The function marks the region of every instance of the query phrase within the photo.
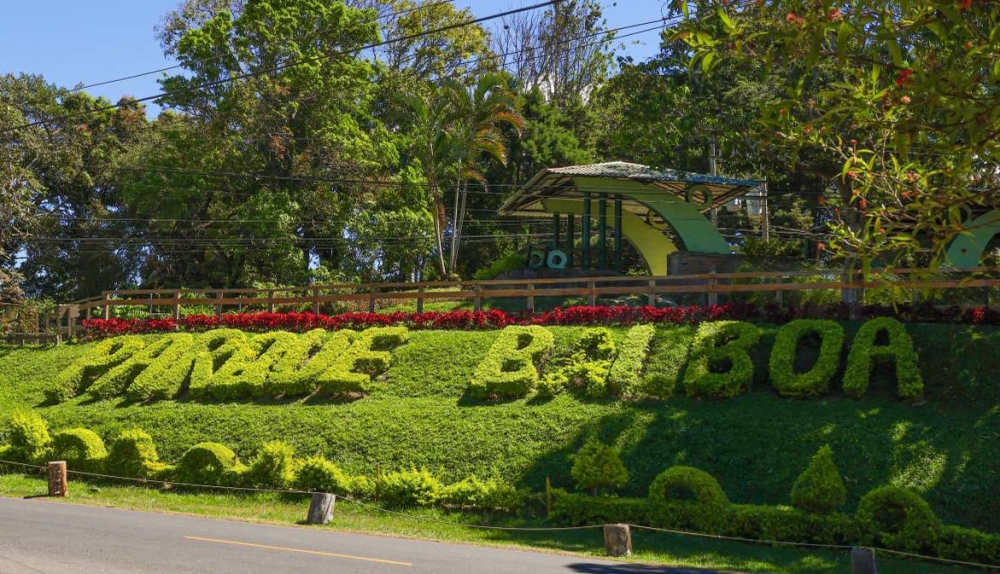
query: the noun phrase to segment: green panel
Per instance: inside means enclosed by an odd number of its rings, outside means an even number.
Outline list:
[[[636,248],[644,259],[653,276],[663,276],[667,274],[667,256],[678,250],[675,244],[661,232],[651,227],[641,218],[629,212],[624,212],[622,216],[623,233]],[[573,214],[583,214],[583,203],[575,200],[555,199],[546,199],[541,202],[547,212]]]
[[[948,249],[947,260],[950,265],[960,268],[978,267],[981,257],[989,242],[1000,230],[1000,210],[994,210],[983,215],[966,225],[967,231],[957,236]]]
[[[728,254],[732,251],[718,230],[700,211],[698,206],[686,202],[671,193],[661,190],[657,190],[641,183],[628,180],[616,180],[581,177],[574,177],[574,183],[580,191],[605,195],[618,194],[643,204],[653,210],[669,223],[683,240],[687,250],[691,252],[704,253]]]

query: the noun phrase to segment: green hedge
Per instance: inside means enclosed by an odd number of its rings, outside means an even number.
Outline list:
[[[925,500],[913,490],[892,486],[885,486],[871,491],[862,498],[857,509],[857,518],[863,529],[864,538],[868,543],[898,550],[921,553],[935,553],[938,544],[942,525]]]
[[[156,447],[150,435],[141,429],[130,429],[122,432],[111,444],[105,464],[105,470],[110,474],[118,476],[146,478],[152,477],[162,468],[159,464],[159,458]]]
[[[104,441],[93,431],[83,428],[74,428],[58,431],[53,435],[52,444],[52,450],[53,458],[66,461],[69,469],[88,471],[100,471],[108,454]]]
[[[175,476],[178,482],[206,485],[220,485],[229,483],[229,474],[233,472],[237,465],[238,461],[236,454],[226,446],[218,443],[204,442],[193,446],[185,452],[178,463]]]
[[[256,457],[252,460],[245,477],[245,483],[251,488],[288,488],[295,479],[294,458],[294,447],[280,441],[271,441],[263,445]]]
[[[339,396],[356,393],[366,393],[370,390],[369,386],[373,379],[385,373],[389,366],[391,358],[390,351],[406,343],[409,339],[409,331],[404,327],[371,328],[362,332],[355,339],[352,344],[330,363],[329,367],[317,376],[315,381],[321,391],[332,396]]]
[[[694,327],[683,325],[681,326],[660,327],[656,329],[656,335],[652,342],[639,397],[649,397],[657,399],[668,399],[674,396],[677,386],[681,382],[684,369],[688,361],[691,344],[695,331]]]
[[[749,323],[733,321],[720,321],[701,324],[695,335],[689,360],[684,377],[684,384],[688,396],[704,396],[710,398],[730,398],[741,394],[753,381],[755,369],[753,360],[749,352],[760,339],[761,329]]]
[[[128,398],[137,401],[169,399],[179,394],[188,385],[191,370],[198,353],[194,336],[187,333],[178,333],[167,336],[174,342],[150,362],[149,366],[135,377],[127,391]]]
[[[618,353],[608,373],[607,380],[607,385],[611,393],[618,396],[630,398],[641,395],[641,387],[643,379],[643,370],[653,339],[656,334],[656,328],[651,325],[641,325],[629,329],[619,348]]]
[[[52,439],[48,431],[48,427],[43,418],[33,411],[15,411],[7,424],[9,447],[5,455],[15,461],[29,463],[43,464],[52,444]]]
[[[513,326],[505,328],[487,352],[485,357],[476,369],[468,387],[469,395],[479,398],[514,398],[523,397],[539,380],[538,366],[554,347],[554,337],[549,330],[539,326]]]
[[[730,502],[716,479],[706,472],[696,468],[685,466],[674,466],[661,473],[649,487],[649,501],[652,508],[654,523],[666,526],[685,528],[693,528],[703,532],[717,533],[725,523]]]
[[[115,366],[123,362],[142,349],[146,344],[144,340],[137,336],[125,336],[106,340],[99,343],[82,358],[60,373],[52,385],[44,391],[48,401],[61,402],[77,396],[83,392],[99,377]]]
[[[839,473],[833,461],[833,452],[829,445],[824,445],[814,456],[807,467],[794,483],[791,492],[791,497],[795,507],[809,513],[827,514],[834,511],[845,503],[847,490]]]
[[[901,398],[917,399],[922,396],[924,387],[917,356],[911,339],[904,324],[895,319],[887,317],[881,317],[864,322],[854,337],[849,355],[843,382],[844,391],[849,397],[860,398],[867,392],[872,370],[879,363],[894,362],[898,384],[898,394]],[[887,339],[887,344],[876,344],[880,335]]]
[[[194,362],[190,376],[189,387],[189,394],[195,398],[203,398],[226,393],[224,390],[215,390],[211,389],[216,374],[228,364],[239,365],[253,361],[256,357],[256,350],[250,341],[246,333],[232,329],[222,329],[209,332],[199,338],[199,345],[203,346],[205,350],[200,350]]]
[[[613,523],[629,523],[643,525],[657,523],[647,498],[596,497],[578,493],[572,493],[554,487],[548,494],[551,500],[549,519],[559,524],[571,526],[589,526]]]
[[[391,507],[418,506],[430,506],[436,503],[441,496],[443,488],[439,480],[424,468],[408,470],[398,471],[385,474],[377,478],[380,497],[379,501]]]
[[[553,359],[546,364],[546,371],[539,380],[537,390],[540,396],[552,396],[568,388],[583,389],[588,396],[597,398],[607,395],[607,381],[611,364],[616,352],[616,347],[611,331],[606,328],[589,328],[582,331],[573,345],[571,354]]]
[[[725,535],[766,541],[797,542],[847,545],[856,543],[860,538],[860,528],[854,517],[842,514],[829,514],[823,515],[804,512],[792,507],[782,506],[749,505],[735,504],[731,506],[728,522],[723,531]]]
[[[783,326],[778,333],[771,351],[769,362],[769,374],[773,385],[782,396],[803,397],[819,395],[828,392],[829,383],[840,367],[841,352],[844,341],[844,329],[834,321],[826,320],[795,320]],[[800,341],[816,336],[821,340],[818,356],[814,365],[807,372],[796,372],[796,359]]]

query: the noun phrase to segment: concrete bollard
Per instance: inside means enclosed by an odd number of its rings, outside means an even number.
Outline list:
[[[56,497],[66,497],[68,493],[67,470],[65,461],[48,462],[48,490],[49,496]]]
[[[313,493],[307,517],[307,523],[326,525],[331,521],[334,511],[336,495],[325,493]]]
[[[871,549],[856,547],[851,549],[851,560],[852,574],[877,574],[877,570],[874,553]]]
[[[632,551],[632,544],[629,524],[606,524],[603,528],[605,548],[608,556],[630,556]]]

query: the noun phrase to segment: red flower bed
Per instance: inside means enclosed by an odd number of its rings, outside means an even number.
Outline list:
[[[82,340],[92,340],[129,334],[161,333],[178,331],[199,332],[220,328],[231,328],[251,332],[262,332],[278,330],[304,332],[315,329],[337,330],[348,329],[362,330],[367,328],[399,325],[415,329],[467,330],[500,329],[509,325],[562,325],[595,326],[631,325],[637,323],[668,324],[697,324],[704,321],[733,320],[753,320],[771,323],[784,323],[797,318],[816,318],[848,320],[851,314],[848,305],[785,307],[775,304],[760,306],[731,303],[722,305],[675,307],[581,306],[555,309],[534,315],[525,314],[515,315],[499,310],[476,312],[464,310],[446,312],[346,313],[332,316],[309,313],[251,313],[216,315],[192,315],[179,320],[167,319],[91,319],[83,321]],[[900,305],[894,308],[882,306],[862,306],[855,310],[856,318],[865,319],[881,316],[894,316],[903,321],[961,323],[983,325],[1000,325],[1000,312],[987,308],[961,309],[957,307],[939,308],[928,305]]]

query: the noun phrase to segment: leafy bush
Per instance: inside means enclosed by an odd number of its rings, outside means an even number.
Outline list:
[[[93,381],[115,366],[121,363],[139,351],[145,346],[145,342],[138,337],[128,336],[103,341],[94,347],[85,355],[59,374],[52,386],[44,392],[48,401],[61,402],[77,396],[86,390]]]
[[[754,363],[748,352],[759,340],[761,333],[759,328],[749,323],[733,321],[719,321],[711,323],[703,323],[696,332],[692,346],[690,359],[684,377],[685,388],[688,396],[705,396],[711,398],[730,398],[738,395],[752,383],[754,372]]]
[[[32,411],[14,411],[8,423],[8,439],[10,447],[6,454],[16,461],[28,463],[44,463],[52,443],[47,424],[42,417]]]
[[[942,526],[939,531],[937,555],[948,559],[989,564],[995,564],[1000,563],[1000,535],[983,533],[976,530],[948,525]]]
[[[407,327],[386,327],[370,329],[362,332],[344,352],[331,362],[330,366],[316,378],[316,383],[323,392],[334,396],[352,393],[366,393],[373,378],[382,374],[388,369],[391,358],[390,351],[405,343],[410,339]]]
[[[801,397],[819,395],[828,391],[829,383],[839,368],[841,351],[844,340],[844,329],[838,324],[829,320],[815,320],[799,319],[786,324],[779,330],[770,355],[769,372],[772,383],[781,395],[786,396]],[[817,337],[821,340],[818,358],[812,368],[805,372],[799,373],[795,370],[797,352],[801,339],[810,337]]]
[[[473,278],[477,280],[489,280],[494,278],[501,274],[514,269],[524,268],[527,264],[527,259],[524,253],[518,252],[509,252],[496,259],[488,265],[478,270],[473,274]]]
[[[628,473],[618,454],[617,450],[596,440],[589,440],[573,458],[573,465],[571,471],[571,475],[581,490],[593,490],[596,496],[598,490],[606,489],[610,490],[618,488],[626,483],[628,479]]]
[[[827,514],[842,506],[846,499],[846,488],[833,461],[833,451],[828,445],[824,445],[813,457],[808,466],[796,480],[791,491],[791,497],[795,507],[806,512],[821,514]]]
[[[508,512],[516,511],[522,506],[525,496],[510,484],[498,479],[483,481],[473,475],[461,481],[441,488],[439,502],[447,506],[468,509],[490,510]]]
[[[551,396],[570,386],[584,388],[588,396],[599,397],[606,395],[606,381],[616,348],[610,331],[605,328],[591,328],[583,331],[574,343],[572,354],[552,361],[545,374],[540,380],[537,387],[540,395]]]
[[[656,333],[655,327],[651,325],[642,325],[630,328],[624,339],[609,371],[607,379],[607,385],[612,393],[618,396],[633,397],[639,394],[644,364],[649,353],[651,344]]]
[[[645,525],[653,522],[651,508],[648,499],[642,498],[594,497],[583,494],[569,493],[561,489],[553,488],[550,493],[552,503],[549,519],[556,523],[571,526],[589,526],[621,522]]]
[[[156,448],[151,436],[143,430],[137,428],[123,431],[111,444],[105,464],[105,469],[109,474],[128,477],[149,478],[161,469],[159,458]]]
[[[442,485],[430,472],[423,468],[413,468],[409,470],[399,471],[386,474],[378,478],[382,502],[391,507],[422,506],[430,506],[436,503],[440,497],[442,490]]]
[[[271,441],[263,445],[258,454],[252,461],[245,477],[248,485],[255,488],[286,488],[292,483],[295,477],[294,470],[294,450],[292,446],[280,441]]]
[[[90,396],[96,399],[106,399],[123,395],[137,377],[152,365],[158,358],[163,357],[167,360],[177,360],[185,353],[190,345],[192,337],[188,334],[172,334],[148,343],[141,349],[97,379],[89,388],[87,392]]]
[[[226,483],[227,473],[233,470],[237,463],[237,456],[230,448],[218,443],[204,442],[193,446],[184,453],[176,469],[176,480],[180,482],[194,484],[220,485]]]
[[[212,376],[208,391],[215,399],[228,400],[245,397],[259,397],[265,394],[265,383],[274,364],[298,337],[293,334],[285,332],[275,332],[255,336],[248,341],[254,353],[240,353],[227,360]]]
[[[188,382],[191,371],[199,350],[194,337],[186,333],[168,335],[172,343],[150,362],[146,368],[139,373],[128,387],[127,396],[132,400],[169,399],[179,394]]]
[[[350,494],[352,489],[352,479],[335,464],[319,456],[311,456],[297,465],[293,485],[295,489],[310,492],[321,492],[335,494],[339,496]]]
[[[500,397],[522,397],[539,381],[538,365],[554,346],[554,338],[551,332],[539,326],[517,326],[505,328],[486,354],[484,359],[477,368],[468,388],[470,395],[481,398]]]
[[[688,360],[694,328],[690,326],[683,325],[658,328],[650,352],[643,380],[643,386],[642,395],[665,400],[674,396],[677,385],[681,380],[681,375]]]
[[[674,466],[658,475],[649,488],[649,501],[652,507],[654,521],[665,526],[688,528],[694,528],[702,532],[715,533],[726,523],[730,502],[716,479],[700,469],[684,466]]]
[[[189,392],[192,397],[199,398],[226,393],[222,390],[214,391],[210,389],[216,373],[223,369],[228,362],[233,361],[235,365],[241,365],[256,358],[256,351],[244,332],[232,329],[220,329],[208,333],[199,338],[200,344],[204,346],[204,350],[199,353],[195,361],[190,375]]]
[[[891,486],[885,486],[874,490],[862,497],[857,510],[857,518],[863,529],[864,538],[867,543],[884,546],[890,549],[922,553],[933,552],[939,539],[941,525],[938,519],[927,503],[916,492],[909,489]]]
[[[318,388],[316,379],[341,357],[346,354],[352,343],[358,336],[357,332],[347,329],[331,334],[318,330],[311,331],[301,338],[298,345],[293,349],[277,364],[275,369],[269,376],[265,386],[267,395],[272,396],[310,394]]]
[[[93,431],[83,428],[74,428],[58,431],[53,435],[52,444],[53,458],[59,460],[65,460],[70,470],[95,471],[100,469],[108,454],[104,441]]]
[[[867,392],[872,369],[879,363],[894,361],[899,386],[897,392],[901,398],[916,399],[922,396],[924,388],[917,357],[912,341],[904,325],[897,320],[889,317],[880,317],[864,323],[855,336],[850,351],[843,381],[843,387],[846,394],[854,398],[861,398]],[[889,342],[884,345],[879,345],[875,342],[881,333]]]
[[[725,528],[725,535],[750,539],[827,544],[854,544],[859,539],[859,529],[857,522],[853,517],[842,514],[816,514],[804,512],[795,508],[785,506],[743,505],[733,504],[729,520]]]

